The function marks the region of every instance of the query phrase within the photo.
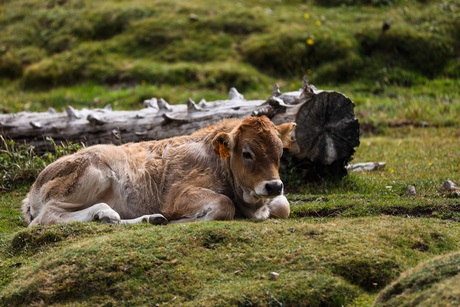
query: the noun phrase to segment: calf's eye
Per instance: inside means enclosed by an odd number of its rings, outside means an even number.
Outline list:
[[[249,152],[245,151],[247,152],[243,152],[243,158],[253,160],[253,157],[252,156]]]

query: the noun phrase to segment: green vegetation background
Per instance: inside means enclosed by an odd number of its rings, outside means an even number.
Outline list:
[[[342,91],[356,103],[355,111],[360,121],[363,135],[353,162],[387,161],[387,169],[377,172],[351,174],[341,180],[325,180],[313,183],[301,183],[294,168],[283,175],[294,193],[287,195],[291,203],[291,218],[287,220],[239,221],[154,227],[149,225],[124,226],[77,223],[27,229],[20,212],[21,201],[38,174],[45,166],[61,156],[79,149],[77,144],[56,145],[56,153],[39,155],[27,147],[5,139],[0,157],[0,305],[103,306],[173,304],[187,306],[232,305],[251,306],[371,306],[375,301],[375,306],[458,305],[459,288],[460,201],[452,195],[441,195],[440,185],[448,179],[460,184],[460,3],[455,0],[346,0],[172,1],[0,0],[0,112],[44,111],[50,106],[62,112],[66,106],[97,108],[111,102],[113,109],[139,109],[146,98],[163,97],[170,103],[184,103],[186,98],[211,100],[226,98],[230,87],[235,87],[249,99],[264,99],[270,95],[273,84],[279,83],[283,92],[299,89],[304,74],[318,88]],[[404,194],[409,186],[415,186],[418,196],[408,197]],[[269,280],[271,270],[281,273],[278,281]],[[383,31],[384,21],[391,26]]]

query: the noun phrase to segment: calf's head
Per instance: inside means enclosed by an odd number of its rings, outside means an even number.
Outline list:
[[[235,128],[229,133],[221,132],[215,136],[212,142],[215,151],[220,153],[224,159],[229,153],[230,165],[236,185],[241,189],[242,195],[245,202],[251,204],[257,203],[262,198],[271,198],[283,194],[283,184],[279,177],[279,171],[280,159],[283,151],[283,147],[289,147],[291,142],[290,134],[296,124],[292,123],[275,126],[266,116],[261,117],[250,117],[243,120],[241,124]]]

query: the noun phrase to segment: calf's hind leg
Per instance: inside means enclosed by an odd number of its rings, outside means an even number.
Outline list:
[[[95,221],[99,221],[109,223],[120,223],[121,220],[119,214],[108,205],[104,203],[99,203],[82,210],[75,211],[75,204],[56,201],[51,201],[45,205],[38,216],[33,219],[29,226],[38,225],[49,225],[74,221],[88,222]]]

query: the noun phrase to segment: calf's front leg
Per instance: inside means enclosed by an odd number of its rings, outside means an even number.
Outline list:
[[[125,219],[121,220],[121,224],[130,224],[147,223],[147,222],[154,225],[166,225],[170,222],[161,214],[154,214],[150,215],[144,215],[140,217],[133,219]]]
[[[172,223],[180,223],[200,221],[221,220],[232,220],[235,214],[235,208],[233,202],[226,196],[205,188],[200,188],[192,187],[180,193],[173,199],[163,211],[164,216]]]

